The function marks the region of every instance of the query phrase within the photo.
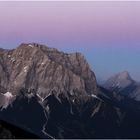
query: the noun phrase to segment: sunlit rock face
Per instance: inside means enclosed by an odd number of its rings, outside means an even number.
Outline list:
[[[93,72],[91,71],[89,66],[83,55],[79,53],[75,53],[69,54],[61,52],[54,48],[50,48],[46,46],[33,43],[29,43],[31,44],[22,44],[18,47],[16,49],[10,50],[0,49],[0,74],[1,72],[0,79],[0,92],[10,92],[13,94],[17,94],[21,88],[25,88],[29,90],[29,91],[34,90],[43,98],[44,98],[53,90],[57,91],[57,95],[61,92],[65,93],[65,92],[69,91],[72,94],[77,93],[74,91],[76,91],[80,94],[97,94],[97,89],[95,76]]]

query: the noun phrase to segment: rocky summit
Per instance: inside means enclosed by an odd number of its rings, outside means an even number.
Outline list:
[[[40,45],[35,43],[28,44],[22,44],[15,49],[9,50],[4,49],[0,49],[0,93],[5,93],[10,92],[13,96],[19,93],[20,89],[24,88],[30,91],[35,91],[43,99],[50,94],[52,90],[57,92],[58,95],[60,92],[67,93],[68,90],[71,95],[76,93],[83,94],[97,94],[96,78],[94,74],[91,70],[87,62],[84,57],[81,53],[73,53],[69,54],[61,52],[54,48],[50,48],[44,45]]]
[[[115,92],[129,97],[134,99],[138,101],[140,101],[140,83],[132,79],[130,75],[127,71],[123,71],[123,72],[116,74],[111,77],[107,80],[103,86],[107,89],[113,92]]]
[[[121,72],[112,76],[105,82],[104,87],[110,90],[112,90],[116,89],[120,90],[127,87],[128,86],[134,83],[134,81],[131,77],[129,73],[126,71],[122,71],[124,72]]]

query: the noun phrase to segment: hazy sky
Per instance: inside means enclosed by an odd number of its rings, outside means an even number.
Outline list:
[[[97,2],[93,1],[87,2],[73,2],[75,1],[67,2],[27,2],[23,2],[0,2],[0,47],[7,48],[13,48],[17,46],[23,42],[33,42],[45,44],[51,47],[54,47],[64,51],[69,52],[79,51],[83,53],[87,59],[91,67],[95,73],[97,77],[97,79],[104,80],[113,74],[124,70],[128,70],[133,78],[140,81],[140,14],[140,1],[122,2],[100,2],[102,1]]]

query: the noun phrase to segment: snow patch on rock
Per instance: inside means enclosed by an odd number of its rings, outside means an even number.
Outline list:
[[[3,95],[8,98],[12,98],[13,96],[11,92],[7,92]]]
[[[28,46],[32,48],[35,47],[33,45],[29,44]]]
[[[24,72],[27,72],[27,68],[29,67],[25,66],[24,68]]]
[[[13,93],[9,92],[5,92],[7,93],[2,94],[4,93],[0,93],[0,106],[1,110],[4,109],[5,109],[11,104],[15,97],[16,96],[11,94]]]

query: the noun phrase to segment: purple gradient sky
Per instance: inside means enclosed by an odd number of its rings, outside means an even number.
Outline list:
[[[69,52],[75,51],[79,51],[83,53],[86,57],[91,67],[95,72],[97,79],[103,80],[107,78],[114,73],[119,72],[124,70],[128,70],[132,75],[135,79],[140,81],[140,67],[139,63],[140,57],[140,2],[118,2],[100,2],[102,1],[97,2],[93,1],[87,2],[63,2],[38,2],[20,2],[0,2],[0,47],[7,48],[12,48],[17,46],[23,42],[36,42],[46,44],[51,47],[55,47],[61,50]]]

